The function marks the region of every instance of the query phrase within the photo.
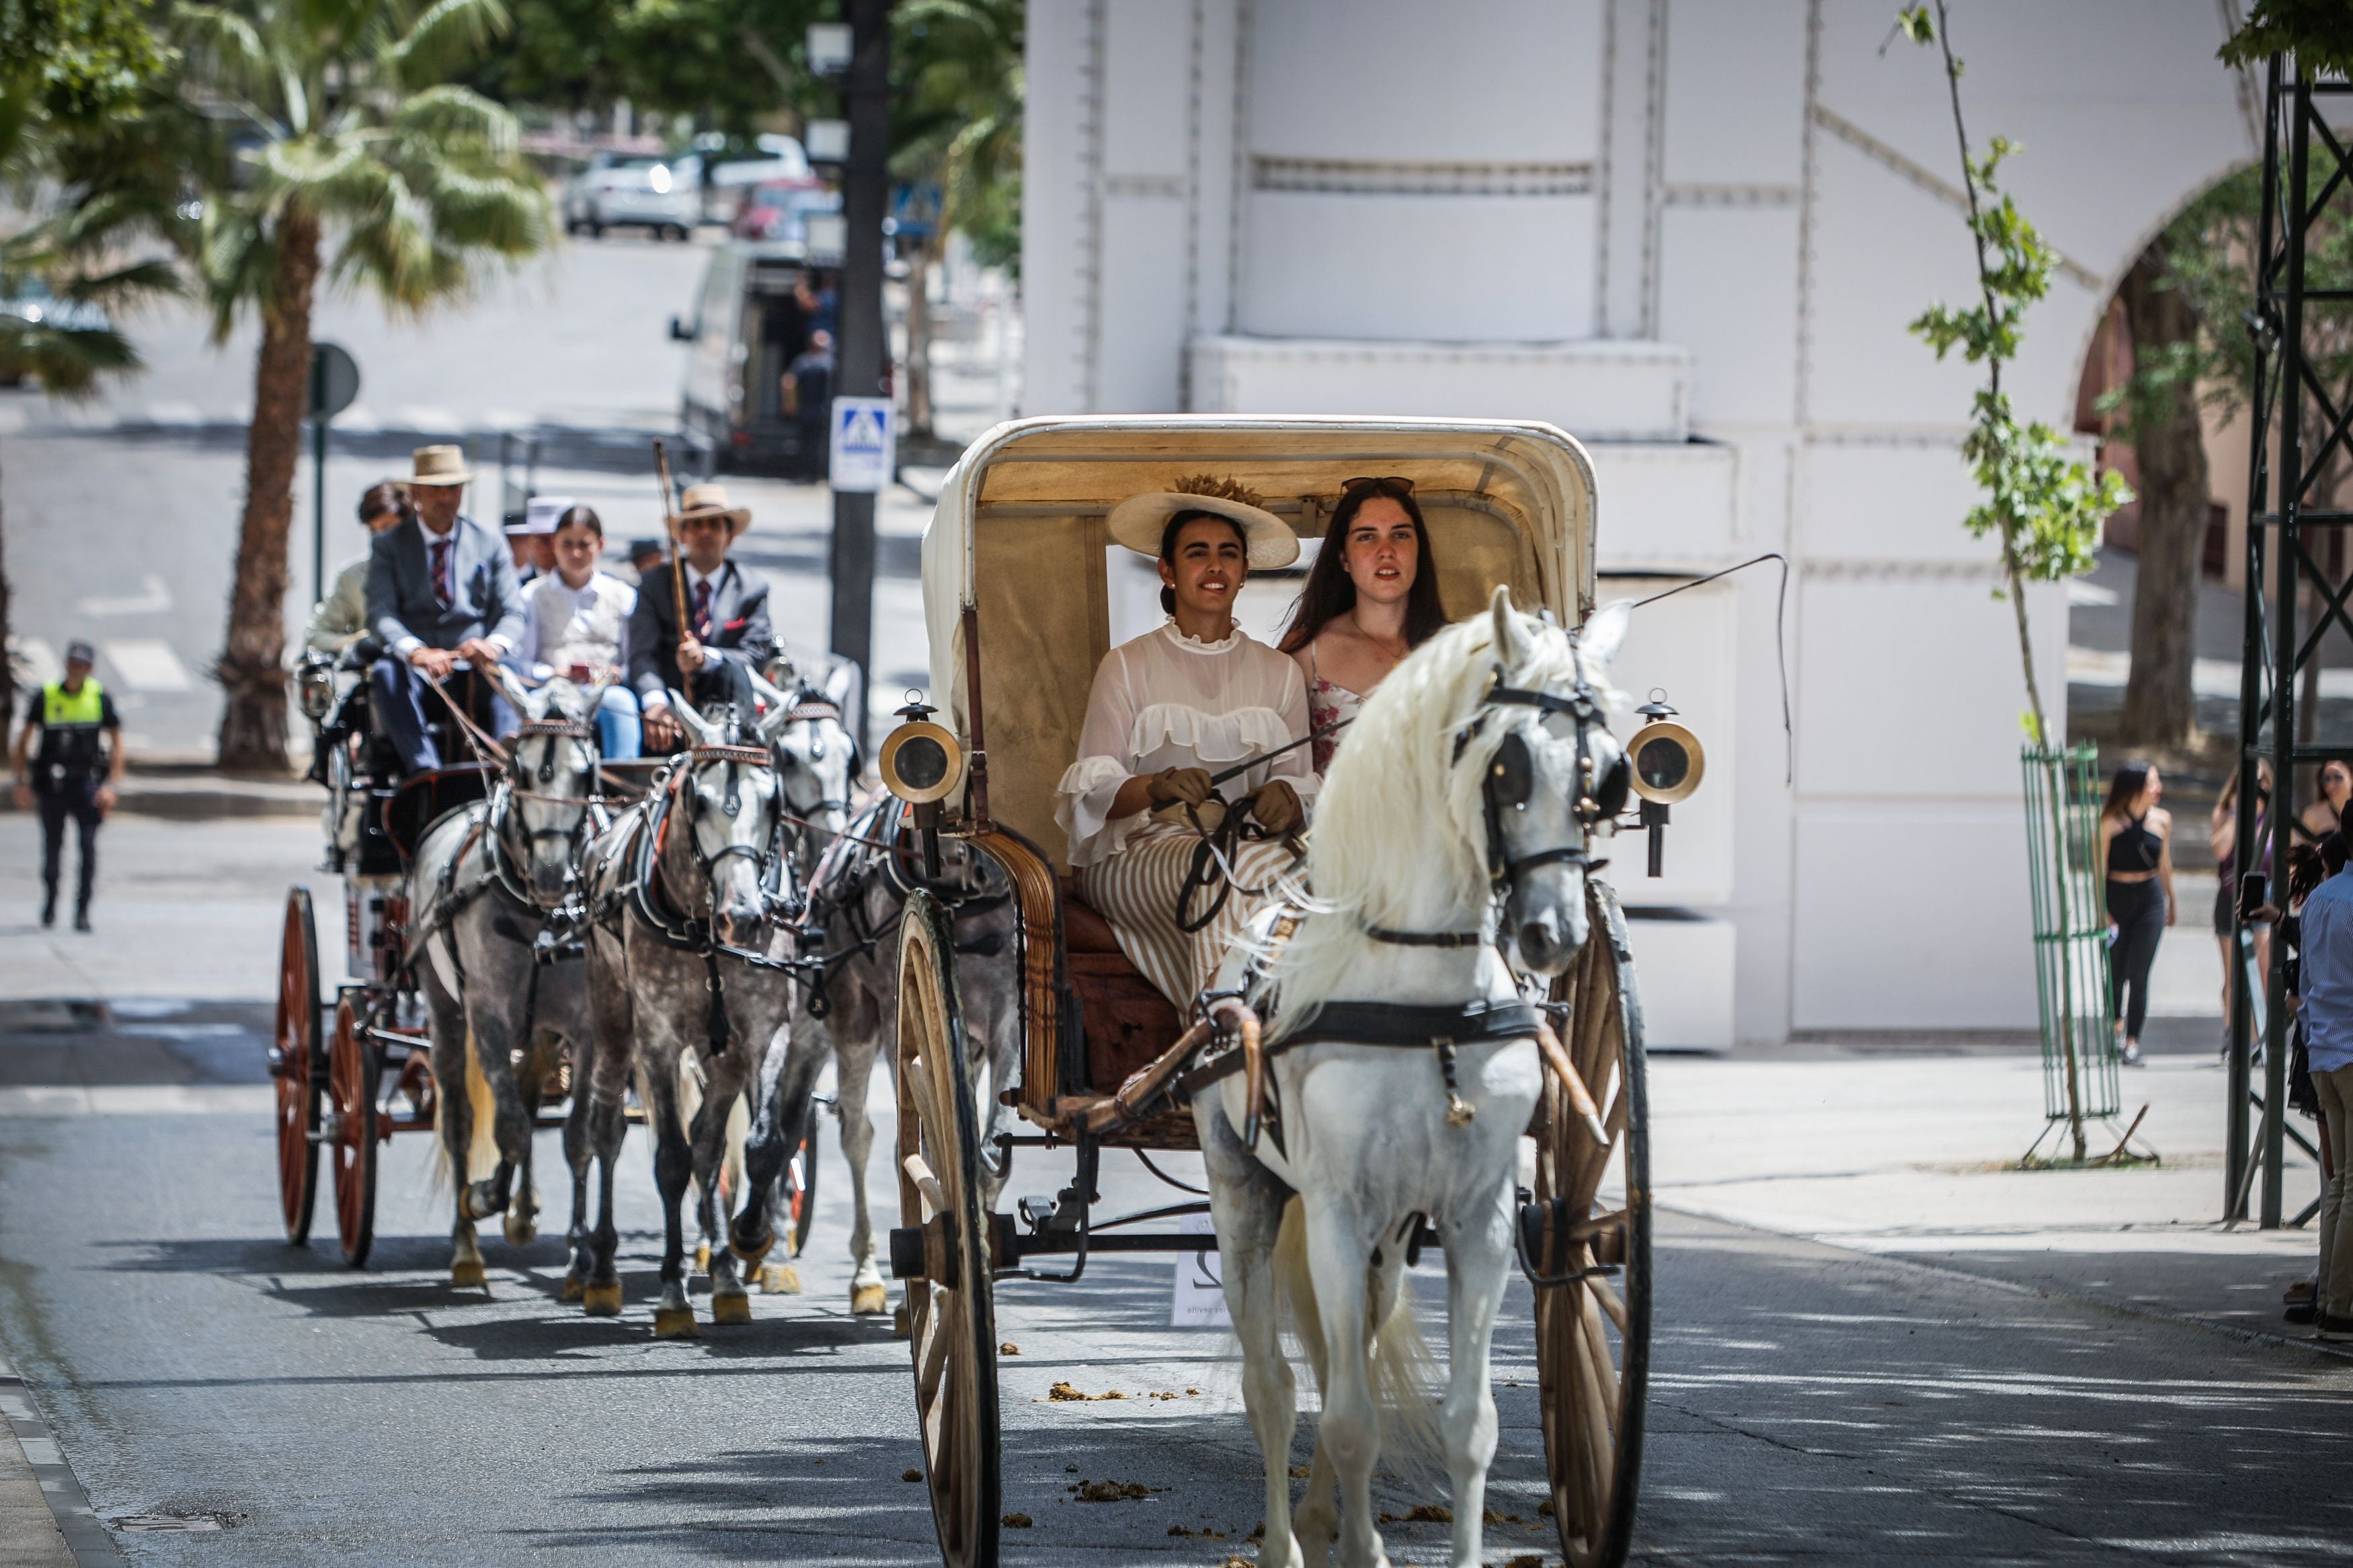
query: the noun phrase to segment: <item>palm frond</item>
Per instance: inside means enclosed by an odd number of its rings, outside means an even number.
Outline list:
[[[149,258],[134,261],[102,273],[77,274],[51,279],[58,297],[76,302],[96,305],[115,314],[165,298],[184,296],[188,289],[178,267],[164,258]]]
[[[43,323],[29,323],[13,316],[0,316],[0,363],[23,372],[52,395],[75,400],[92,395],[101,375],[127,374],[139,368],[142,362],[127,337],[112,327],[57,327]]]
[[[421,88],[443,80],[476,59],[485,46],[504,33],[511,22],[502,0],[434,0],[386,52],[395,75],[406,85]]]
[[[452,83],[426,89],[410,96],[390,116],[390,124],[404,132],[433,138],[471,137],[480,139],[497,157],[512,154],[520,145],[520,125],[515,116],[503,106],[470,89]]]

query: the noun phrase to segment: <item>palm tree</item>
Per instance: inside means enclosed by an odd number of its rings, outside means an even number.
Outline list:
[[[217,342],[248,310],[261,319],[243,511],[225,647],[216,670],[227,696],[217,744],[223,768],[280,773],[287,767],[283,612],[295,472],[307,400],[313,305],[321,281],[368,289],[395,312],[416,313],[470,293],[485,265],[537,253],[550,236],[547,193],[520,157],[518,124],[504,109],[448,78],[507,24],[500,0],[222,0],[175,6],[171,26],[190,63],[184,91],[229,125],[245,150],[230,188],[208,192],[198,264]]]
[[[900,87],[898,118],[892,135],[893,179],[939,190],[939,211],[931,233],[909,257],[907,332],[909,428],[916,436],[932,430],[928,279],[953,231],[997,237],[1018,222],[1018,184],[1022,159],[1024,0],[907,0],[894,13],[893,53]]]
[[[178,279],[167,262],[151,259],[112,265],[91,261],[83,248],[92,237],[68,214],[0,240],[0,300],[16,301],[21,309],[0,311],[0,371],[11,379],[27,379],[55,398],[78,399],[93,395],[101,377],[132,374],[142,364],[130,342],[114,324],[113,313],[155,295],[178,291]],[[0,649],[7,649],[12,626],[10,589],[4,564],[0,564]],[[0,655],[6,678],[0,689],[13,704],[16,671],[13,650]]]

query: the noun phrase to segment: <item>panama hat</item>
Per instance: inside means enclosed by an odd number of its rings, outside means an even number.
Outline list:
[[[530,535],[552,534],[555,532],[562,516],[575,505],[575,498],[567,496],[535,496],[528,501],[523,521],[507,531],[512,533]]]
[[[740,534],[749,522],[751,514],[748,509],[730,508],[726,489],[723,485],[712,483],[688,487],[684,492],[677,521],[681,522],[698,518],[723,517],[728,521],[732,533]]]
[[[1205,511],[1230,519],[1241,527],[1245,537],[1248,565],[1254,570],[1276,569],[1294,563],[1300,553],[1300,542],[1289,526],[1257,503],[1262,499],[1236,481],[1200,475],[1178,480],[1175,489],[1131,496],[1113,508],[1106,521],[1111,540],[1138,553],[1158,559],[1167,520],[1183,511]]]
[[[459,487],[470,482],[475,476],[467,466],[462,448],[455,445],[434,445],[415,448],[412,455],[413,469],[409,483],[413,487]]]

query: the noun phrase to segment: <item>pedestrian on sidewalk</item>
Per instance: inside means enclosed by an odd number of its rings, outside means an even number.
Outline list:
[[[120,721],[110,695],[92,676],[96,654],[89,642],[76,639],[66,648],[64,679],[47,683],[32,694],[13,753],[16,803],[21,810],[37,805],[42,826],[44,897],[40,921],[45,928],[55,924],[66,822],[71,818],[77,828],[79,865],[74,929],[88,933],[96,868],[96,837],[104,816],[115,804],[126,761]],[[38,753],[31,751],[35,729],[42,732]]]
[[[2318,1104],[2326,1174],[2318,1217],[2319,1256],[2315,1298],[2316,1335],[2327,1340],[2353,1340],[2353,1184],[2348,1181],[2348,1159],[2353,1159],[2353,879],[2340,872],[2322,882],[2305,901],[2300,917],[2301,1012],[2312,1084]]]
[[[2343,831],[2348,804],[2353,804],[2353,767],[2341,761],[2331,761],[2324,764],[2316,782],[2316,798],[2302,813],[2299,819],[2304,837],[2316,844],[2328,833]]]
[[[2148,979],[2162,932],[2175,919],[2169,839],[2171,818],[2161,805],[2162,780],[2153,764],[2132,761],[2117,769],[2100,817],[2106,903],[2114,934],[2110,957],[2113,1005],[2121,1026],[2124,1065],[2141,1066],[2139,1038],[2147,1016]]]
[[[2218,888],[2213,910],[2213,927],[2221,952],[2222,969],[2221,1013],[2224,1022],[2221,1053],[2227,1057],[2230,1047],[2230,1026],[2239,965],[2234,945],[2234,916],[2240,897],[2235,855],[2237,839],[2239,775],[2235,768],[2226,778],[2210,818],[2210,845],[2217,861]],[[2268,876],[2270,858],[2268,814],[2273,779],[2269,760],[2259,760],[2257,769],[2257,817],[2254,833],[2259,869]],[[2252,926],[2257,973],[2268,973],[2269,927],[2259,923]]]

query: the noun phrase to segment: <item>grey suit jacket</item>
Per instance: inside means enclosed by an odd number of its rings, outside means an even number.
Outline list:
[[[520,643],[524,628],[524,607],[510,551],[501,535],[462,516],[453,524],[452,601],[446,608],[438,602],[430,564],[429,536],[420,521],[412,519],[375,537],[371,552],[366,595],[367,622],[387,647],[398,653],[411,637],[432,648],[453,648],[475,636],[501,637],[510,648]]]

